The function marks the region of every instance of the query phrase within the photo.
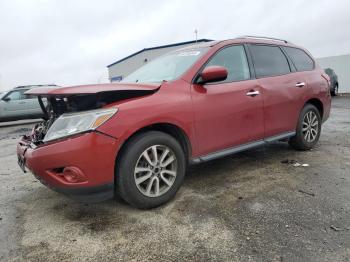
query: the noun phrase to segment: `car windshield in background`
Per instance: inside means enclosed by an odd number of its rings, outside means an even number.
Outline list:
[[[160,57],[150,63],[143,66],[125,78],[120,82],[135,83],[158,83],[164,81],[169,81],[177,79],[180,76],[192,66],[209,48],[197,48],[193,49],[175,51]]]

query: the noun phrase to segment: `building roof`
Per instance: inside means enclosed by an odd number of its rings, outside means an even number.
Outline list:
[[[198,40],[194,40],[190,41],[182,42],[171,44],[166,45],[158,46],[147,48],[145,48],[132,54],[117,61],[107,66],[108,67],[110,67],[121,62],[130,58],[136,55],[146,51],[158,49],[167,48],[172,47],[185,45],[190,44],[194,44],[200,42],[205,42],[214,41],[210,39],[200,39]]]

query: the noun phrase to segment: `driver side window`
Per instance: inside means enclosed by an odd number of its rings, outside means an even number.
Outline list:
[[[214,55],[206,66],[206,67],[213,66],[222,66],[226,68],[228,72],[228,75],[226,80],[220,82],[225,82],[229,82],[240,81],[250,79],[250,73],[245,51],[243,45],[236,45],[234,46],[230,46],[223,49]]]
[[[10,99],[10,101],[21,100],[22,98],[22,92],[20,91],[13,91],[7,95],[7,96],[5,97]]]

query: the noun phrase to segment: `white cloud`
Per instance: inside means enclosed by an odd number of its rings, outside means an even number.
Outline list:
[[[350,22],[349,10],[350,4],[347,0],[335,1],[318,0],[301,1],[303,0],[287,1],[268,0],[260,1],[232,1],[226,0],[202,1],[126,1],[104,0],[96,1],[78,0],[74,1],[64,0],[49,1],[39,0],[1,0],[0,5],[0,89],[6,89],[18,85],[52,83],[64,85],[104,82],[107,77],[107,65],[143,48],[193,39],[195,27],[199,30],[199,38],[226,39],[241,35],[264,35],[285,38],[310,50],[316,57],[350,53],[350,38],[346,27]]]

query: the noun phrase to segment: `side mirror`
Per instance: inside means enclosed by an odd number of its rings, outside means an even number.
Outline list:
[[[205,68],[200,75],[201,78],[199,82],[201,84],[213,82],[222,81],[226,79],[228,75],[228,72],[226,68],[222,66],[210,66],[206,68]]]
[[[7,102],[11,100],[9,97],[6,97],[2,99],[3,101]]]

